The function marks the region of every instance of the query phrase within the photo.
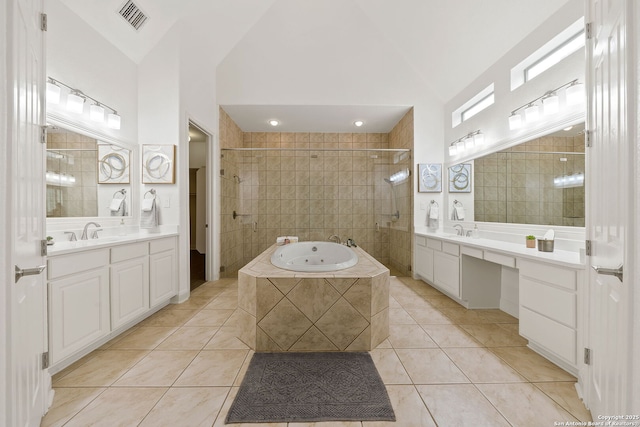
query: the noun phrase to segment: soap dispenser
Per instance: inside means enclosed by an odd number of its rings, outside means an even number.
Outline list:
[[[121,236],[125,236],[126,234],[126,226],[124,220],[125,219],[121,219],[121,221],[119,227],[119,235]]]
[[[475,239],[478,239],[479,237],[479,230],[477,224],[474,224],[474,228],[472,233],[472,237]]]

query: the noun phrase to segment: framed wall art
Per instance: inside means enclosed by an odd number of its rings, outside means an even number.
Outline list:
[[[175,145],[142,145],[142,183],[149,184],[171,184],[175,183]]]
[[[121,184],[130,182],[129,164],[130,162],[130,152],[128,149],[109,144],[98,144],[98,184]]]
[[[471,164],[460,164],[449,167],[449,193],[467,193],[471,192]]]
[[[438,163],[436,164],[418,164],[418,192],[442,192],[442,164]]]

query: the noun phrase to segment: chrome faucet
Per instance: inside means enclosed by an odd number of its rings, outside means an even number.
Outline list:
[[[75,232],[73,232],[65,231],[64,234],[69,234],[69,241],[77,241],[77,238]]]
[[[332,241],[334,238],[336,243],[341,244],[341,238],[337,235],[332,235],[330,236],[329,236],[328,240],[331,241]]]
[[[81,240],[88,240],[87,232],[89,225],[93,225],[97,227],[101,227],[101,225],[95,222],[88,222],[85,226],[83,230],[83,232],[81,236]],[[97,239],[98,237],[97,231],[102,231],[102,228],[98,228],[92,232],[91,237],[93,239]]]
[[[452,227],[456,228],[458,237],[459,236],[463,236],[465,235],[463,226],[460,224],[456,224]],[[458,227],[460,228],[457,228]]]

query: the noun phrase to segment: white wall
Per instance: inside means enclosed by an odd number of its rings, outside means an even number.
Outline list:
[[[442,148],[448,166],[461,162],[472,163],[471,159],[542,135],[551,130],[557,130],[572,122],[584,120],[585,106],[581,105],[564,110],[552,117],[514,131],[509,130],[508,117],[512,111],[531,101],[547,92],[575,79],[585,82],[585,55],[583,50],[576,52],[552,68],[511,92],[510,74],[511,69],[567,27],[584,15],[583,2],[579,0],[571,0],[536,30],[517,45],[466,88],[446,103],[443,116],[444,140]],[[452,129],[452,112],[458,108],[491,83],[494,83],[495,103],[475,116]],[[468,153],[451,157],[448,153],[448,148],[451,143],[471,132],[481,130],[485,137],[484,147]],[[445,213],[449,219],[454,198],[464,203],[466,214],[466,221],[471,222],[473,218],[473,193],[447,193]],[[443,169],[443,176],[448,172]]]
[[[47,75],[73,87],[117,110],[122,118],[120,130],[112,130],[103,125],[98,125],[88,120],[89,102],[85,103],[85,114],[81,117],[75,114],[66,112],[62,106],[49,106],[49,110],[62,118],[72,121],[82,127],[87,127],[111,138],[129,143],[137,142],[138,124],[137,88],[138,80],[136,64],[122,53],[58,0],[48,0],[45,5],[48,16],[48,30],[46,34],[47,66]]]

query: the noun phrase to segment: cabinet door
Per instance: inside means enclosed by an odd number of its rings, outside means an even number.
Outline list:
[[[109,268],[105,267],[65,278],[49,282],[50,338],[50,355],[52,364],[60,361],[96,341],[110,332],[109,293]]]
[[[176,295],[177,273],[177,265],[175,251],[174,249],[150,255],[150,300],[151,308],[163,302]]]
[[[434,252],[434,283],[452,295],[458,298],[460,297],[460,278],[459,257],[439,252]]]
[[[434,279],[434,251],[431,249],[424,246],[416,245],[415,248],[415,264],[414,269],[417,274],[424,279],[432,283]]]
[[[112,330],[144,313],[149,309],[149,258],[145,256],[111,265],[111,322]]]

